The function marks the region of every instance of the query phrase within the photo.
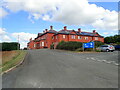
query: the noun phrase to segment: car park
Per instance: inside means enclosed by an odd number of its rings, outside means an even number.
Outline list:
[[[112,45],[103,45],[99,47],[99,50],[108,52],[112,51],[111,52],[115,51],[115,47]]]

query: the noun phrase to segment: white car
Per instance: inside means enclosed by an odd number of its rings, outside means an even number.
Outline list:
[[[109,51],[113,52],[115,49],[116,48],[112,45],[103,45],[98,48],[102,51],[106,51],[109,52]]]

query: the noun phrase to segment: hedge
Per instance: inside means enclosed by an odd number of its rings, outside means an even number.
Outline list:
[[[71,41],[67,42],[61,41],[56,47],[56,49],[69,50],[73,51],[77,49],[82,47],[82,42]]]
[[[82,42],[70,41],[69,42],[61,41],[56,47],[56,49],[66,50],[70,50],[73,51],[79,49],[79,47],[81,52],[82,48],[82,44],[84,44]],[[100,47],[102,45],[104,45],[104,43],[99,41],[94,41],[95,45],[95,48]],[[88,48],[90,49],[86,48],[83,50],[90,51],[94,49],[90,48]],[[78,51],[79,51],[80,50],[78,50]]]
[[[20,48],[20,44],[16,42],[2,42],[4,43],[0,43],[0,48],[2,47],[2,49],[1,48],[0,51],[3,50],[1,51],[8,51],[15,50],[19,50]],[[19,45],[19,46],[18,47],[18,45]]]

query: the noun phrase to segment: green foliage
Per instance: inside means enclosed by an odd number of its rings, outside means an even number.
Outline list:
[[[69,50],[73,51],[77,49],[82,47],[82,43],[80,42],[72,41],[66,42],[62,41],[57,45],[56,49]]]
[[[117,45],[120,45],[120,42],[116,42]]]
[[[78,51],[82,52],[83,50],[82,46],[81,48],[76,49],[76,51]]]
[[[50,49],[54,49],[54,44],[51,44],[50,47]]]
[[[4,43],[0,43],[1,48],[2,46],[2,51],[8,51],[15,50],[19,50],[20,48],[20,44],[16,42],[9,42],[11,43],[7,42],[2,42]],[[19,46],[18,47],[18,45],[19,45]]]
[[[101,52],[101,50],[94,50],[97,52]]]
[[[84,51],[93,51],[93,48],[84,48]]]
[[[99,41],[94,41],[95,45],[95,48],[100,47],[102,45],[104,45],[104,43]]]
[[[109,43],[107,44],[112,43],[120,43],[120,35],[115,35],[113,36],[105,37],[104,41],[106,42],[104,43]]]

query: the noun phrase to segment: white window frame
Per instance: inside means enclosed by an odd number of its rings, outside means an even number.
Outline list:
[[[34,47],[36,47],[36,44],[34,44]]]
[[[41,46],[44,46],[44,42],[41,42]]]
[[[88,37],[85,37],[85,40],[88,40]]]
[[[74,39],[75,39],[75,35],[72,35],[71,38]]]
[[[95,40],[98,40],[98,37],[95,37]]]
[[[63,35],[64,40],[66,37],[66,35]]]
[[[56,39],[58,39],[58,36],[56,36]]]
[[[82,37],[80,36],[78,36],[78,39],[82,39]]]

